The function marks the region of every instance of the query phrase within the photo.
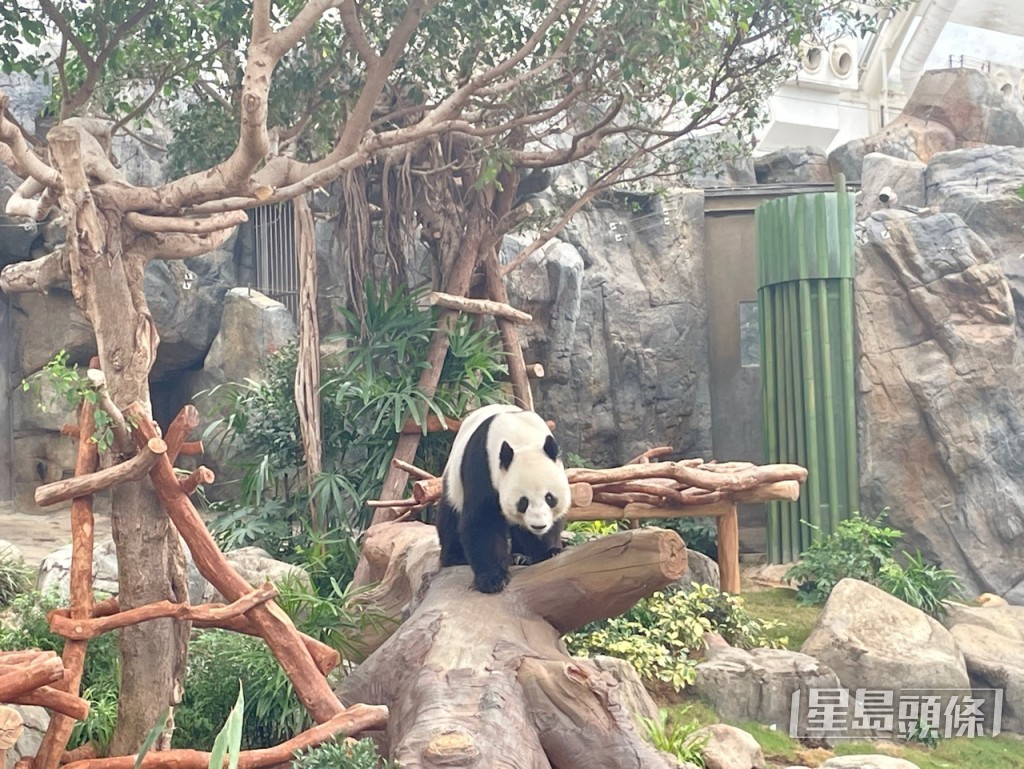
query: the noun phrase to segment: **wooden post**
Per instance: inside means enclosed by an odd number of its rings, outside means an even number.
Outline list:
[[[93,589],[94,516],[92,496],[81,496],[73,500],[71,505],[72,559],[69,581],[70,604],[69,615],[73,620],[85,620],[92,616],[94,606]],[[57,769],[72,732],[75,720],[71,715],[54,711],[33,763],[34,769]],[[86,476],[96,471],[98,464],[98,448],[91,438],[95,428],[93,406],[87,401],[83,401],[79,414],[78,450],[75,469],[75,477]],[[72,697],[79,694],[88,642],[67,640],[62,653],[65,676],[59,687]],[[94,358],[90,365],[98,365],[99,360]]]
[[[723,592],[739,594],[741,589],[740,582],[739,551],[739,528],[737,506],[729,503],[727,512],[716,517],[716,523],[718,547],[718,562],[720,573],[720,585]]]
[[[317,723],[325,723],[342,711],[341,703],[321,673],[288,615],[271,600],[253,607],[246,615],[269,647],[291,681],[300,700]],[[218,547],[188,497],[183,491],[166,454],[161,454],[149,474],[158,498],[170,518],[188,546],[198,570],[230,601],[236,601],[251,592],[252,588],[230,565]],[[157,435],[158,430],[144,409],[133,403],[125,413],[133,418],[136,441],[142,446]]]

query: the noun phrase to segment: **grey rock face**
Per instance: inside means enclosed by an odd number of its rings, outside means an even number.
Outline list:
[[[839,686],[839,679],[828,667],[807,654],[778,649],[753,649],[749,651],[727,646],[710,646],[707,659],[696,667],[696,690],[714,705],[715,711],[721,718],[730,721],[753,721],[768,725],[777,725],[783,732],[790,727],[793,693],[800,691],[800,702],[808,702],[811,689],[833,689]]]
[[[925,164],[912,160],[904,160],[880,153],[870,153],[864,157],[861,190],[857,204],[857,213],[858,219],[864,218],[874,211],[899,206],[909,206],[921,208],[927,205],[925,190],[925,173],[927,168]],[[882,200],[883,194],[889,200]]]
[[[755,159],[754,164],[757,184],[814,182],[827,183],[832,181],[832,173],[829,168],[827,155],[820,148],[809,147],[788,147]]]
[[[5,769],[12,769],[21,758],[33,757],[37,754],[50,721],[49,713],[43,707],[19,705],[10,705],[21,715],[23,722],[23,732],[13,747],[6,752],[5,761]]]
[[[1024,107],[1018,99],[1005,97],[999,88],[998,82],[989,74],[974,68],[955,68],[925,72],[903,110],[905,114],[944,125],[952,131],[959,147],[982,144],[1024,146]]]
[[[927,558],[960,572],[970,593],[994,592],[1015,603],[1024,600],[1024,382],[1019,375],[1024,358],[1008,281],[985,243],[955,215],[942,214],[923,218],[892,211],[875,213],[861,227],[855,300],[860,342],[858,418],[863,511],[874,514],[889,506],[891,523],[907,532],[906,545],[921,549]]]
[[[843,579],[834,588],[815,627],[801,648],[801,652],[812,656],[832,670],[838,677],[841,685],[852,692],[858,689],[889,690],[900,688],[919,690],[955,689],[968,690],[970,685],[963,657],[950,633],[934,619],[872,585],[854,579]]]
[[[243,288],[236,288],[225,293],[223,311],[219,330],[211,346],[204,365],[204,372],[216,381],[241,381],[247,377],[258,377],[260,362],[269,354],[282,348],[297,338],[296,324],[289,312],[283,305],[255,291]]]
[[[564,447],[604,467],[623,462],[657,443],[675,445],[686,457],[710,453],[710,405],[706,299],[703,240],[703,195],[698,192],[677,192],[637,215],[609,209],[590,210],[577,216],[565,240],[551,243],[509,276],[511,304],[533,314],[535,322],[522,332],[526,361],[542,363],[547,375],[535,384],[535,409],[557,423],[556,434]]]
[[[268,581],[279,584],[291,578],[309,586],[309,575],[300,567],[273,559],[264,549],[257,547],[247,547],[225,553],[228,562],[243,579],[253,586],[259,586]],[[37,580],[37,588],[44,592],[55,589],[63,596],[68,596],[72,545],[67,545],[44,557],[40,565]],[[107,539],[96,542],[93,555],[94,590],[115,595],[119,592],[116,548],[112,540]],[[212,603],[225,603],[226,599],[199,572],[185,547],[189,596],[191,604]]]
[[[160,344],[152,378],[158,379],[169,371],[176,371],[197,366],[203,361],[217,333],[220,321],[222,300],[229,288],[237,285],[230,241],[228,247],[186,262],[170,261],[153,261],[147,265],[144,281],[147,300],[160,336]]]
[[[854,140],[833,150],[828,157],[831,173],[843,173],[848,181],[861,180],[864,158],[871,153],[878,153],[904,160],[927,163],[936,152],[953,150],[957,145],[953,132],[947,127],[940,123],[902,114],[877,133],[867,138]]]
[[[1001,724],[1003,730],[1024,735],[1024,606],[982,607],[953,606],[944,621],[963,653],[972,685],[977,690],[1003,689]]]
[[[687,549],[687,568],[683,575],[674,582],[684,592],[690,591],[692,583],[700,585],[710,585],[716,588],[720,588],[720,570],[718,564],[708,556],[698,551]]]

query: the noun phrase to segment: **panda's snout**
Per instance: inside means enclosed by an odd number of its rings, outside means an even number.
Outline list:
[[[547,524],[543,523],[530,524],[530,529],[538,534],[542,534],[549,528]]]

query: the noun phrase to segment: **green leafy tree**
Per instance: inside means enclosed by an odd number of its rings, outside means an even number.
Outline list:
[[[696,151],[714,154],[722,142],[678,144],[683,137],[722,128],[744,139],[759,118],[761,101],[788,73],[805,36],[869,24],[886,0],[696,0],[692,2],[540,0],[410,0],[406,3],[360,4],[350,0],[214,0],[202,3],[148,0],[33,0],[2,6],[0,52],[9,71],[44,72],[53,90],[49,113],[59,124],[42,139],[14,121],[7,94],[0,94],[0,159],[25,181],[7,203],[7,214],[43,219],[60,209],[69,237],[60,249],[33,261],[7,266],[0,276],[3,291],[41,291],[67,284],[94,329],[113,404],[151,411],[149,377],[159,342],[142,288],[143,267],[152,259],[182,259],[206,253],[225,240],[253,206],[295,198],[338,181],[352,285],[358,285],[378,255],[399,268],[419,226],[437,262],[437,286],[465,296],[476,266],[484,266],[489,294],[501,300],[504,290],[496,249],[502,235],[527,221],[533,212],[517,195],[521,178],[575,161],[589,168],[588,181],[537,242],[550,238],[569,215],[612,186],[687,171]],[[178,541],[146,480],[119,486],[112,498],[123,607],[182,598],[183,562]],[[170,619],[121,630],[123,691],[113,753],[134,753],[173,696],[175,677],[180,677],[187,633]],[[189,126],[211,152],[193,167],[183,161],[175,178],[151,188],[128,184],[107,154],[112,131],[128,131],[154,107],[181,111],[181,134]],[[455,313],[445,312],[432,339],[417,387],[434,395]],[[217,105],[236,120],[227,140],[211,131],[230,122],[203,118]],[[403,435],[395,454],[412,461],[419,438]],[[404,484],[404,476],[389,473],[382,495],[391,496]],[[517,344],[514,326],[501,325],[506,346]],[[509,371],[521,399],[526,372]]]

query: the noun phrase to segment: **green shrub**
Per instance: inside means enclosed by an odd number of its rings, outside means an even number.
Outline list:
[[[0,553],[0,607],[6,607],[18,596],[26,592],[30,589],[32,581],[32,571],[25,563],[21,557],[8,549],[2,549]]]
[[[925,563],[922,554],[918,551],[915,556],[909,553],[902,554],[907,563],[904,567],[894,561],[884,566],[879,575],[877,584],[882,589],[896,597],[936,618],[940,618],[946,614],[945,600],[962,597],[963,586],[956,572]]]
[[[247,694],[245,698],[242,743],[246,749],[267,747],[285,741],[309,726],[311,722],[287,677],[265,643],[261,639],[221,630],[203,630],[194,633],[190,645],[184,697],[175,714],[174,746],[210,750],[237,700],[240,680]]]
[[[102,751],[113,734],[117,712],[119,668],[115,633],[106,633],[90,641],[83,671],[82,684],[83,698],[90,702],[90,711],[85,721],[76,724],[69,744],[72,748],[93,740]],[[46,616],[48,612],[63,605],[59,595],[55,590],[45,593],[34,591],[17,596],[11,603],[10,620],[0,624],[0,649],[11,651],[15,650],[38,649],[62,653],[64,639],[50,632]]]
[[[292,769],[400,769],[400,765],[394,761],[382,759],[372,739],[365,739],[357,740],[328,741],[316,747],[297,753],[291,765]]]
[[[700,722],[695,718],[680,720],[678,716],[686,715],[687,707],[671,717],[666,709],[662,708],[657,721],[641,716],[639,720],[649,742],[657,749],[671,754],[683,762],[689,762],[703,769],[705,765],[703,751],[708,741],[707,735],[696,736],[695,732],[701,728]]]
[[[499,374],[505,370],[503,353],[495,330],[474,328],[469,317],[458,320],[449,335],[449,347],[435,394],[429,398],[418,386],[431,337],[437,328],[437,308],[421,308],[420,294],[403,288],[392,290],[367,282],[363,318],[341,308],[350,329],[333,340],[342,351],[322,359],[322,404],[323,472],[307,484],[294,395],[297,348],[293,345],[267,358],[261,380],[223,385],[210,391],[215,409],[224,416],[206,431],[211,445],[226,444],[234,451],[232,462],[245,470],[236,502],[218,505],[212,530],[226,549],[255,543],[280,556],[289,556],[315,538],[363,528],[369,521],[365,501],[379,492],[402,428],[411,419],[424,424],[428,415],[460,416],[472,407],[504,399]],[[452,440],[452,433],[431,433],[422,439],[417,461],[428,470],[440,473]],[[308,523],[311,495],[324,520],[316,531]]]
[[[710,631],[719,632],[730,644],[744,648],[759,646],[783,647],[785,638],[771,637],[779,623],[757,619],[745,611],[741,597],[721,592],[711,586],[694,584],[691,592],[655,593],[639,602],[625,614],[587,626],[567,636],[565,640],[570,653],[579,656],[605,654],[628,660],[644,679],[662,681],[680,689],[694,681],[696,663],[692,656],[705,647],[704,634]]]
[[[883,567],[892,562],[894,551],[903,534],[899,530],[879,525],[879,521],[884,517],[884,513],[873,522],[856,515],[847,520],[841,522],[834,533],[814,543],[802,553],[800,562],[786,572],[784,579],[797,583],[799,601],[808,604],[820,604],[826,600],[835,585],[844,578],[852,578],[874,583]]]
[[[841,523],[833,534],[815,543],[801,555],[801,561],[786,572],[784,579],[797,582],[799,602],[806,604],[820,604],[825,602],[836,584],[843,578],[852,578],[870,583],[934,617],[938,617],[945,613],[944,601],[962,596],[962,585],[956,573],[924,562],[922,554],[902,553],[906,566],[900,564],[894,551],[903,535],[899,530],[878,525],[885,512],[874,523],[857,515]]]

